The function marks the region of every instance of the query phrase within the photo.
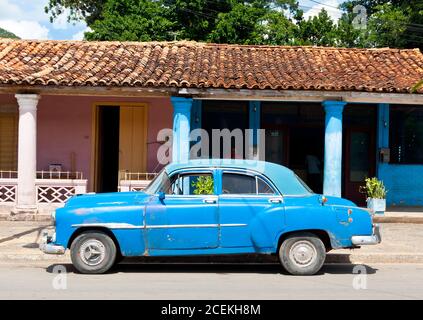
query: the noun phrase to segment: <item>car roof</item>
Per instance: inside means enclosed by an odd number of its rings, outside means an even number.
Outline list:
[[[170,174],[175,171],[194,168],[230,168],[254,171],[262,174],[269,178],[276,186],[282,194],[289,195],[302,195],[311,193],[299,180],[293,171],[283,166],[273,163],[254,160],[232,159],[194,159],[196,160],[191,160],[181,163],[171,163],[165,167],[166,172]]]
[[[169,174],[174,171],[182,169],[197,168],[228,168],[245,169],[255,171],[262,173],[268,173],[271,177],[273,172],[284,172],[288,174],[293,174],[292,170],[280,165],[273,163],[262,161],[253,160],[237,159],[196,159],[194,160],[189,160],[185,162],[179,162],[171,163],[166,166],[166,170]]]

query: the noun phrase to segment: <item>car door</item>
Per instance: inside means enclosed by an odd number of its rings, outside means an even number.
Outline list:
[[[284,211],[283,198],[277,192],[275,188],[268,179],[264,177],[251,172],[228,169],[220,171],[219,215],[221,231],[221,247],[233,248],[237,247],[242,248],[246,248],[250,247],[252,252],[259,248],[271,246],[273,239],[273,227],[284,224]]]
[[[145,219],[146,223],[146,247],[150,250],[199,249],[208,249],[218,247],[219,243],[218,210],[218,197],[215,195],[213,171],[197,171],[195,172],[182,172],[173,174],[170,178],[170,186],[165,192],[164,199],[160,199],[160,196],[155,196],[147,206]]]

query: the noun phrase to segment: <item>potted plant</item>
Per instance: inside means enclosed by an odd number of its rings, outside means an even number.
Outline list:
[[[382,214],[386,211],[386,195],[387,191],[382,181],[379,180],[375,177],[371,178],[365,178],[365,186],[361,187],[362,188],[362,192],[366,194],[367,198],[367,208],[371,210],[372,212]]]
[[[211,176],[199,176],[197,180],[192,182],[192,185],[194,188],[193,194],[200,195],[209,195],[213,194],[214,189],[214,185],[213,180]]]

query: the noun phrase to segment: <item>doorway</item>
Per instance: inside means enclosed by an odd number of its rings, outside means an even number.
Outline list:
[[[133,104],[122,103],[118,104],[100,104],[95,107],[96,115],[95,129],[96,134],[94,182],[94,191],[101,193],[104,192],[114,192],[118,191],[121,180],[131,180],[135,177],[143,176],[139,173],[145,173],[147,165],[147,106],[144,104]]]
[[[203,101],[202,109],[203,129],[207,131],[210,139],[209,148],[209,158],[245,158],[246,154],[244,149],[238,152],[235,148],[235,142],[233,138],[231,141],[231,146],[229,154],[223,147],[223,141],[219,141],[220,145],[220,154],[213,154],[212,131],[214,129],[218,129],[220,130],[227,129],[231,132],[235,129],[240,129],[245,137],[245,130],[249,128],[249,123],[248,102],[244,101],[217,101],[212,100],[208,101]]]
[[[98,130],[97,135],[98,139],[97,160],[97,179],[96,192],[113,192],[117,191],[118,181],[119,155],[119,130],[120,114],[119,106],[98,106]]]
[[[366,198],[364,194],[360,193],[360,187],[364,185],[365,178],[374,176],[376,169],[376,148],[375,144],[376,130],[376,105],[347,105],[344,111],[344,139],[343,143],[344,147],[343,191],[343,196],[348,199],[361,206],[366,206]]]
[[[265,161],[279,164],[287,167],[293,170],[301,179],[305,181],[312,190],[317,193],[321,193],[323,188],[323,165],[324,143],[324,111],[320,104],[314,103],[284,102],[263,102],[261,108],[261,128],[265,130]]]

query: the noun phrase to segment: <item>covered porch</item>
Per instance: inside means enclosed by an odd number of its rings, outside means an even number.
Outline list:
[[[344,197],[360,205],[365,206],[365,195],[359,191],[366,177],[376,177],[383,181],[388,190],[387,203],[389,207],[417,207],[423,205],[423,186],[421,177],[423,173],[423,155],[421,151],[423,144],[423,101],[419,95],[366,93],[360,94],[354,93],[320,94],[322,93],[286,92],[282,98],[273,92],[255,91],[206,90],[189,89],[183,91],[184,95],[193,94],[198,96],[175,98],[190,126],[190,130],[200,128],[208,132],[210,138],[212,129],[255,129],[254,149],[259,149],[261,144],[265,145],[260,159],[284,165],[290,168],[299,176],[316,192],[331,196]],[[311,172],[307,159],[311,155],[317,159],[320,170],[316,176]],[[177,137],[182,135],[189,143],[188,130],[179,130],[176,125]],[[188,160],[189,154],[178,156]],[[212,155],[211,147],[208,155]],[[225,157],[235,157],[229,154]]]
[[[56,95],[49,92],[42,92],[35,94],[0,94],[0,212],[16,214],[49,214],[56,208],[63,205],[71,196],[92,192],[135,191],[142,190],[162,167],[157,158],[157,150],[161,143],[157,138],[158,131],[163,128],[172,126],[172,107],[169,98],[159,94],[142,96],[115,95],[111,96],[78,94]]]

